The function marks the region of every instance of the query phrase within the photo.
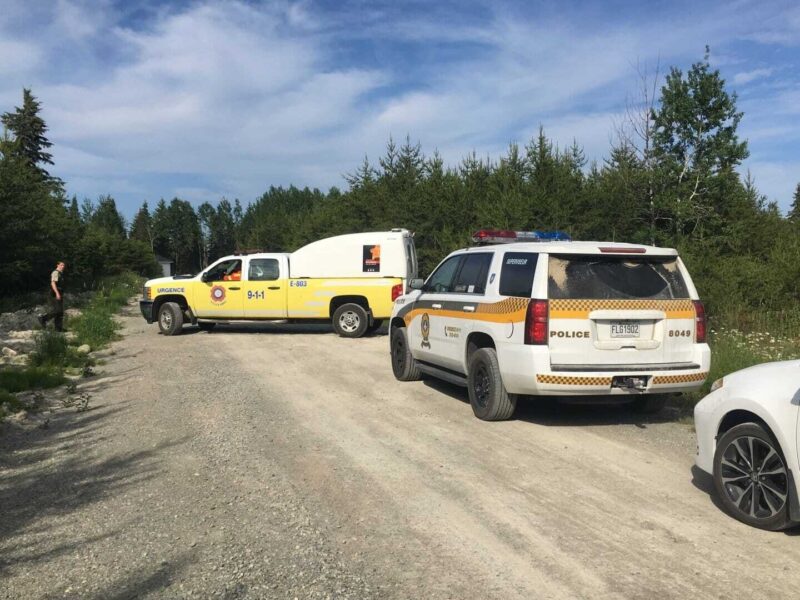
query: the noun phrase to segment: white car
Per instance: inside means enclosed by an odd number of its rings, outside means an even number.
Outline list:
[[[694,412],[697,437],[696,466],[713,476],[715,487],[723,505],[730,515],[745,523],[762,529],[780,530],[800,521],[798,477],[800,466],[798,459],[798,422],[800,399],[800,360],[762,364],[735,372],[713,383],[711,393],[697,404]]]

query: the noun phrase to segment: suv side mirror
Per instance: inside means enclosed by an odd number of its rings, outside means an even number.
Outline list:
[[[413,290],[420,290],[422,289],[424,284],[424,280],[420,278],[414,278],[409,281],[409,288]]]

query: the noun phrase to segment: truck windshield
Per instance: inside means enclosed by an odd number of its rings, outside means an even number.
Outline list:
[[[678,268],[676,257],[618,257],[587,255],[550,255],[548,287],[550,299],[684,299],[689,297],[688,289]]]

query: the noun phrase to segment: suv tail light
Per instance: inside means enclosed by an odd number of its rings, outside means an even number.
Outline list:
[[[393,303],[397,298],[403,294],[403,285],[401,284],[397,284],[392,287],[391,292],[391,299]]]
[[[693,303],[695,311],[695,341],[698,343],[706,343],[707,321],[706,315],[703,303],[696,299]]]
[[[531,300],[529,304],[526,316],[525,331],[525,344],[532,345],[543,345],[547,344],[548,339],[548,318],[549,308],[547,300]]]

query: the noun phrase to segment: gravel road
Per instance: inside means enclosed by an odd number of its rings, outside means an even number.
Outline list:
[[[52,414],[47,429],[4,426],[0,438],[0,598],[616,598],[788,598],[798,593],[800,548],[792,533],[768,533],[748,528],[723,515],[709,496],[710,482],[693,471],[694,435],[690,425],[669,419],[640,419],[617,407],[564,407],[545,401],[524,403],[515,421],[487,424],[474,418],[463,390],[435,382],[398,383],[391,374],[386,335],[346,341],[319,327],[279,325],[220,327],[210,334],[188,328],[182,337],[162,337],[130,308],[124,317],[125,336],[96,376],[80,386],[91,394],[90,411],[63,409]]]

